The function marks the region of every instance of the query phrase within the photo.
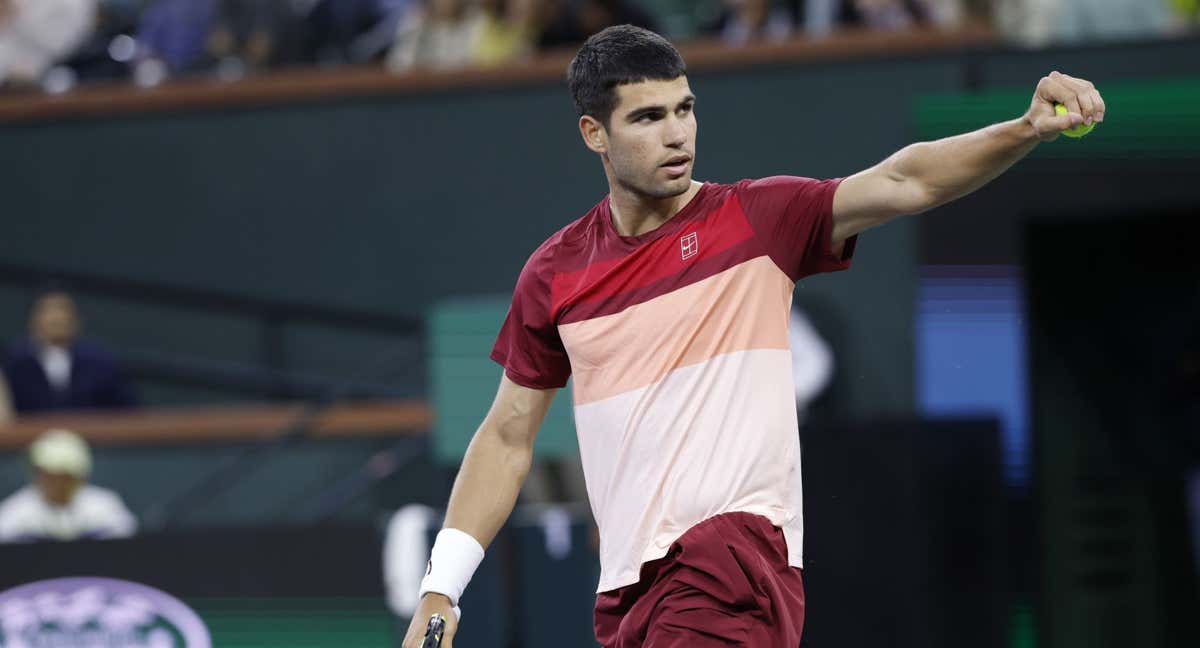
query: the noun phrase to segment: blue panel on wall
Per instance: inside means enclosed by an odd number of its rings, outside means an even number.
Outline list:
[[[1019,269],[1012,266],[924,266],[921,271],[916,329],[918,404],[923,413],[934,416],[993,414],[1001,421],[1006,482],[1017,486],[1027,485],[1030,477],[1030,457],[1023,297]]]

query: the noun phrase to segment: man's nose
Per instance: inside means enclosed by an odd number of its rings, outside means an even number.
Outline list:
[[[664,145],[673,148],[680,148],[687,142],[687,129],[681,119],[673,115],[667,119]]]

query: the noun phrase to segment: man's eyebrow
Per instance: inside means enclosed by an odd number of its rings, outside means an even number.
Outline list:
[[[665,112],[666,107],[661,105],[652,105],[637,108],[627,113],[626,118],[629,121],[635,121],[643,115],[656,113]]]
[[[627,113],[626,120],[631,121],[635,121],[643,115],[667,111],[666,106],[660,105],[651,105],[637,108]],[[696,99],[694,95],[688,94],[679,101],[677,106],[681,106],[690,102],[695,102]]]

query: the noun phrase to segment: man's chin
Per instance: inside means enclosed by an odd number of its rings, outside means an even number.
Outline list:
[[[621,183],[626,189],[646,199],[657,200],[664,200],[677,197],[687,192],[692,186],[691,174],[678,178],[664,181],[660,179],[651,183]]]
[[[656,191],[652,194],[655,198],[664,199],[673,198],[685,193],[690,189],[692,181],[690,174],[679,178],[671,180],[659,186]]]

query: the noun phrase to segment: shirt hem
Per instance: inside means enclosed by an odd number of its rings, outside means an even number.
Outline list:
[[[698,522],[672,537],[664,546],[654,545],[652,549],[643,553],[641,561],[634,572],[623,572],[609,580],[602,578],[595,593],[600,594],[614,591],[638,583],[641,579],[641,570],[645,564],[664,557],[669,553],[671,545],[685,534],[707,521],[721,515],[732,513],[747,513],[764,517],[774,526],[782,531],[788,547],[788,565],[794,567],[803,569],[802,550],[803,526],[794,524],[800,518],[792,517],[780,523],[772,519],[770,515],[759,511],[749,510],[732,510],[716,514]]]

